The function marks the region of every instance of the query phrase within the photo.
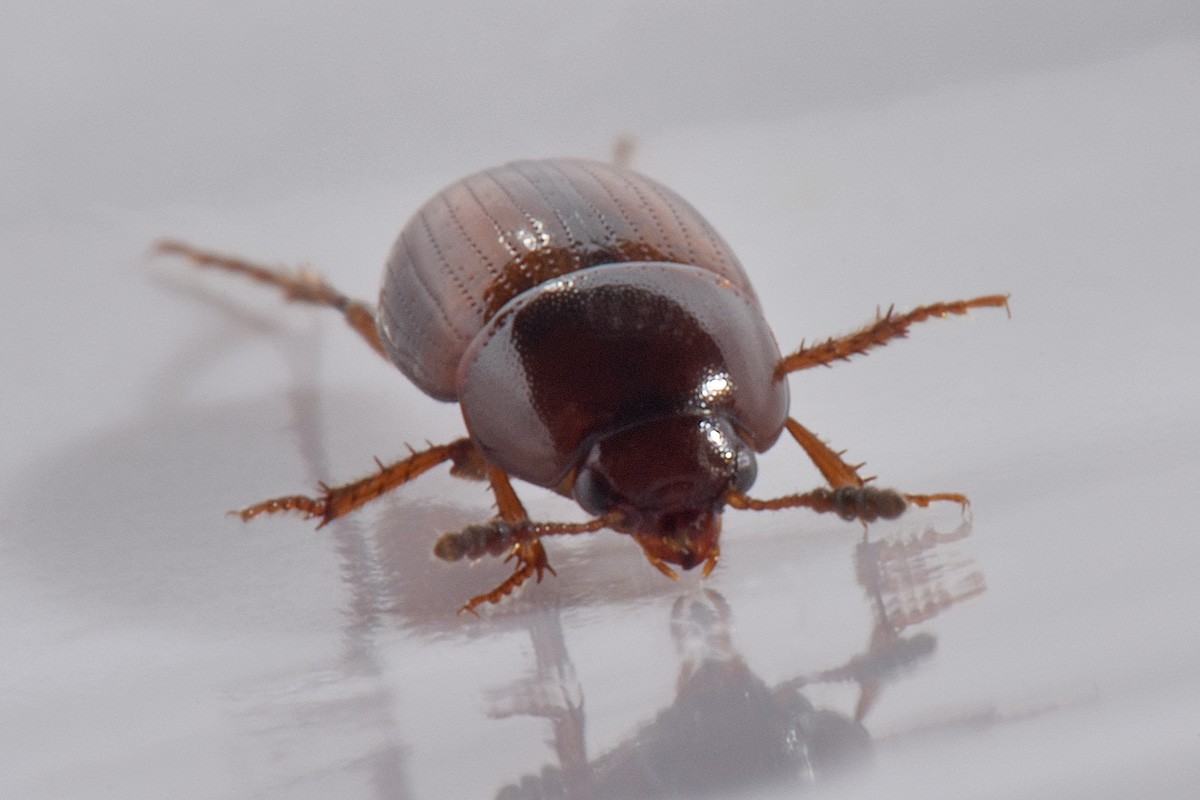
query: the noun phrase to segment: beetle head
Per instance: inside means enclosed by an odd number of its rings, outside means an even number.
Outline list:
[[[680,414],[653,419],[615,431],[595,441],[576,475],[572,492],[582,508],[598,516],[615,512],[621,522],[615,527],[635,537],[651,561],[665,571],[664,563],[677,564],[686,570],[705,562],[707,571],[715,563],[724,498],[730,489],[747,490],[756,478],[756,463],[752,449],[744,443],[725,418],[706,414]]]

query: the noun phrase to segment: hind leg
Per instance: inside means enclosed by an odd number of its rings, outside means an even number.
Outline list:
[[[376,329],[374,309],[364,302],[350,299],[329,285],[314,271],[302,269],[294,273],[283,269],[264,266],[238,258],[199,249],[185,243],[173,240],[161,240],[155,244],[155,253],[182,256],[199,267],[220,269],[245,275],[254,280],[274,286],[281,290],[286,300],[329,307],[341,312],[349,325],[377,352],[387,358]]]

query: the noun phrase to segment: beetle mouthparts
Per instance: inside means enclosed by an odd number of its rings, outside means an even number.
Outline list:
[[[668,512],[657,518],[653,525],[637,527],[631,534],[652,562],[664,562],[678,565],[686,571],[709,561],[718,550],[718,542],[721,529],[721,516],[719,511],[688,512]]]

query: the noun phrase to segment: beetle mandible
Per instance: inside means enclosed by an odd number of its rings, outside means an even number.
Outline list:
[[[541,537],[610,529],[633,536],[654,566],[674,579],[673,565],[709,573],[717,563],[723,507],[760,510],[802,507],[864,521],[897,517],[911,504],[968,500],[958,493],[912,494],[877,488],[789,414],[787,374],[859,354],[904,335],[912,324],[978,307],[1007,307],[1007,294],[935,303],[902,314],[886,313],[852,333],[781,355],[750,282],[733,252],[700,214],[673,191],[631,170],[590,160],[554,159],[515,162],[468,176],[437,193],[405,225],[388,258],[377,308],[347,298],[311,272],[290,273],[164,239],[156,249],[277,286],[287,299],[337,308],[360,336],[432,398],[460,403],[468,436],[417,452],[359,481],[327,488],[318,496],[284,496],[237,511],[243,519],[292,509],[326,524],[445,461],[456,476],[490,481],[499,512],[491,521],[440,536],[434,551],[443,560],[505,555],[516,561],[513,574],[493,590],[470,599],[459,611],[502,599],[530,577],[552,572]],[[770,448],[785,429],[798,442],[830,485],[804,493],[764,500],[746,495],[756,476],[755,455]],[[574,498],[593,518],[583,523],[532,522],[509,481],[512,476]]]

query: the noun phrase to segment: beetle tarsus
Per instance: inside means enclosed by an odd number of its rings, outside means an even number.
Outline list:
[[[540,538],[544,536],[589,533],[620,523],[614,515],[594,519],[581,523],[538,523],[525,520],[512,523],[498,517],[484,524],[470,525],[459,531],[443,533],[434,545],[434,555],[445,561],[474,560],[488,555],[496,557],[507,552],[506,562],[515,558],[518,562],[512,576],[492,591],[472,598],[460,611],[474,611],[475,607],[485,602],[495,603],[510,593],[528,578],[530,574],[535,574],[538,582],[542,580],[544,571],[558,575],[549,562]]]
[[[846,520],[859,520],[865,523],[881,519],[893,519],[901,515],[907,507],[907,496],[894,490],[868,486],[845,486],[834,489],[822,487],[803,494],[795,494],[764,500],[749,497],[739,492],[731,492],[727,497],[727,502],[734,508],[753,510],[777,510],[788,508],[806,507],[817,513],[834,513]],[[913,495],[927,501],[916,505],[926,505],[934,499],[951,499],[951,496],[923,495]]]
[[[934,494],[922,495],[904,494],[903,497],[909,503],[923,508],[934,502],[946,501],[960,504],[964,517],[969,517],[970,513],[970,501],[965,495],[958,493],[936,493]]]
[[[945,501],[959,503],[966,514],[970,505],[967,496],[958,493],[908,494],[869,485],[859,487],[845,486],[834,489],[822,487],[803,494],[795,494],[769,499],[755,499],[736,491],[729,493],[726,499],[729,505],[735,508],[750,510],[778,510],[788,508],[806,507],[817,513],[835,513],[846,521],[857,520],[867,523],[880,519],[893,519],[901,516],[910,504],[926,508],[933,502]]]
[[[243,521],[247,521],[261,514],[266,514],[290,511],[298,511],[304,515],[305,519],[320,517],[324,518],[326,511],[326,505],[325,498],[317,498],[301,495],[291,495],[267,500],[229,513],[240,517]]]
[[[589,533],[618,524],[614,516],[597,517],[584,523],[540,523],[527,520],[511,523],[498,517],[482,524],[470,525],[458,531],[442,533],[435,545],[434,554],[440,559],[451,562],[463,559],[473,560],[487,556],[499,557],[515,544],[538,539],[547,536]]]
[[[478,615],[474,608],[484,603],[496,603],[519,587],[532,576],[536,576],[536,582],[541,582],[544,570],[556,574],[550,565],[543,546],[537,538],[524,542],[517,542],[506,560],[516,559],[517,563],[513,573],[493,590],[473,597],[459,609],[458,613],[469,612]]]
[[[497,557],[511,550],[516,540],[518,527],[500,518],[496,518],[486,523],[467,526],[461,530],[443,533],[434,545],[434,555],[442,560],[451,562],[463,559],[474,560],[487,556]]]
[[[899,517],[908,507],[904,496],[892,489],[882,489],[872,486],[845,486],[831,491],[830,498],[834,512],[846,520],[859,520],[865,523],[872,522],[878,519],[893,519]]]

